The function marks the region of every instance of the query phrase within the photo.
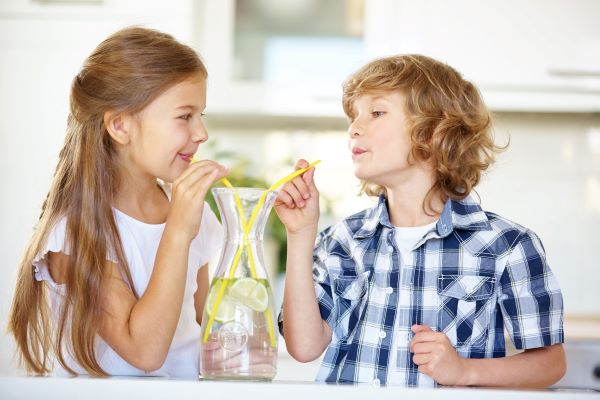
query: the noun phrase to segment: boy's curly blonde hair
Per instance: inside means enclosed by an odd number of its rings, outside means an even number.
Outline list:
[[[406,98],[405,110],[412,139],[413,147],[409,157],[409,162],[427,162],[432,166],[437,179],[435,184],[429,192],[424,204],[428,204],[430,210],[433,196],[438,193],[444,202],[449,198],[464,199],[480,181],[481,175],[495,160],[495,154],[507,148],[495,145],[491,132],[491,116],[486,107],[477,88],[470,82],[465,80],[457,71],[445,64],[423,55],[399,55],[379,59],[372,61],[350,76],[343,86],[343,108],[348,117],[353,118],[353,103],[359,96],[369,93],[400,91]],[[385,188],[362,180],[361,192],[371,196],[385,194]]]

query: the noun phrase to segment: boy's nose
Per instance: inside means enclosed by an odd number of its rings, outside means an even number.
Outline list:
[[[363,133],[362,125],[361,127],[358,122],[355,119],[355,121],[351,123],[348,129],[349,136],[352,138],[352,137],[361,136]]]

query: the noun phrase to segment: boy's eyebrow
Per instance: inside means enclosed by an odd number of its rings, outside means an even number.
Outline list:
[[[379,100],[383,100],[387,102],[389,101],[384,94],[379,94],[381,95],[374,95],[371,97],[371,101]]]

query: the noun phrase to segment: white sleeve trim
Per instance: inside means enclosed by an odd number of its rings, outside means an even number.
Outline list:
[[[48,252],[60,252],[67,255],[70,255],[70,247],[66,242],[66,217],[62,217],[55,225],[50,232],[43,247],[33,259],[34,276],[37,281],[45,281],[54,287],[63,287],[65,284],[57,284],[52,278],[49,271],[46,257]]]

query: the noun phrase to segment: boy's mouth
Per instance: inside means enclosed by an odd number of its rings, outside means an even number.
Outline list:
[[[358,147],[355,147],[351,149],[352,157],[360,155],[366,152],[366,150]]]

